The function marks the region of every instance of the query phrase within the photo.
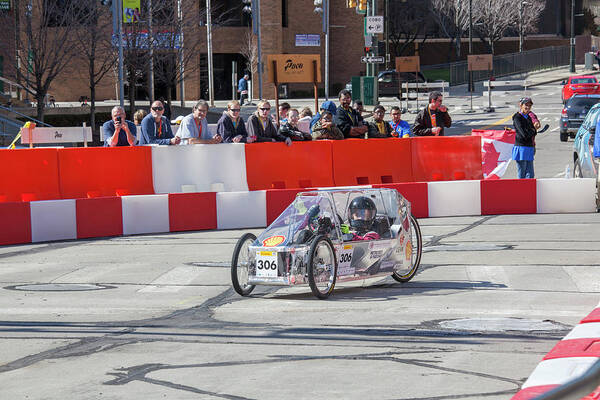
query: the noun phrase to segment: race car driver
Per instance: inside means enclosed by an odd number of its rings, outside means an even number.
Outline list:
[[[348,212],[349,226],[344,224],[341,227],[344,241],[376,240],[380,239],[380,235],[376,232],[372,230],[373,225],[377,214],[377,210],[374,202],[369,198],[364,196],[360,196],[353,199],[350,204]]]

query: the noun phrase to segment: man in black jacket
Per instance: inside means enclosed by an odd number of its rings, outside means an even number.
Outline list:
[[[447,109],[442,103],[443,99],[443,95],[438,91],[434,91],[429,94],[429,104],[417,114],[414,125],[413,130],[414,135],[421,136],[444,136],[444,127],[450,128],[452,122]]]
[[[363,119],[357,111],[350,107],[352,99],[350,91],[343,89],[339,93],[340,106],[337,108],[334,120],[335,125],[338,127],[343,134],[345,138],[364,138],[368,128],[366,124],[363,123]]]

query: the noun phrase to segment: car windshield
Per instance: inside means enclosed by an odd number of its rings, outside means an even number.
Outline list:
[[[328,219],[327,227],[331,228],[326,234],[333,240],[339,238],[338,232],[337,221],[330,197],[327,192],[322,194],[314,192],[314,194],[298,195],[295,199],[281,214],[257,239],[257,244],[267,247],[282,246],[292,244],[300,231],[307,229],[311,229],[315,232],[319,230],[319,225]]]
[[[591,78],[577,78],[571,79],[571,84],[580,84],[597,83],[596,78],[595,78],[589,77]]]
[[[570,108],[577,109],[588,109],[599,102],[600,102],[600,98],[580,98],[574,97],[576,98],[571,98],[568,103],[567,108],[572,109]]]

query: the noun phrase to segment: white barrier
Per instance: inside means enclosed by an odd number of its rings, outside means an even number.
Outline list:
[[[266,191],[262,190],[261,191],[241,192],[222,192],[216,194],[217,212],[217,229],[235,229],[261,227],[267,227],[266,206]]]
[[[170,232],[169,215],[169,208],[168,195],[150,195],[122,196],[122,209],[123,235]]]
[[[415,88],[434,89],[441,89],[444,97],[446,96],[446,92],[445,94],[446,89],[449,89],[449,82],[445,81],[439,81],[437,82],[414,83],[408,83],[408,82],[404,84],[407,89]]]
[[[33,144],[44,143],[83,143],[87,146],[87,142],[92,142],[92,132],[91,127],[86,127],[85,125],[80,127],[36,127],[33,129],[29,129],[23,128],[21,131],[21,144],[24,145],[29,144],[31,147]]]
[[[595,179],[591,178],[571,179],[556,178],[554,179],[540,179],[536,180],[537,213],[565,213],[596,212],[595,195]]]
[[[535,386],[554,385],[560,385],[585,373],[599,358],[594,357],[570,357],[566,358],[560,358],[544,360],[540,362],[523,385],[522,389]]]
[[[76,200],[72,199],[66,200],[31,201],[30,205],[32,242],[38,242],[73,239],[77,239],[76,206]]]
[[[428,182],[427,186],[428,190],[428,204],[430,217],[456,216],[481,215],[481,193],[480,188],[481,184],[479,180],[470,180],[468,181],[454,181]]]
[[[224,191],[234,192],[241,191],[249,191],[246,176],[246,169],[244,144],[227,143],[225,144],[204,144],[180,146],[160,146],[152,147],[152,171],[155,193],[174,193],[195,191],[200,192],[208,192],[220,187]],[[195,189],[190,186],[195,184]]]

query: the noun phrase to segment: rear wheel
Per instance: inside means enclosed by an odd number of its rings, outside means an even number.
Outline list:
[[[245,233],[238,241],[234,249],[231,266],[231,275],[232,285],[236,292],[242,296],[246,296],[250,294],[255,287],[255,285],[248,285],[249,266],[250,260],[249,246],[256,240],[256,236],[251,233]]]
[[[569,135],[568,132],[565,132],[561,131],[560,134],[560,141],[563,142],[567,142],[568,140]]]
[[[419,225],[415,218],[411,214],[410,218],[411,230],[411,265],[408,270],[396,271],[391,275],[396,281],[404,283],[409,281],[413,278],[417,271],[420,264],[422,253],[422,237]]]
[[[333,244],[329,238],[323,235],[319,235],[313,241],[310,248],[310,259],[308,269],[308,282],[312,292],[318,299],[326,299],[333,292],[336,280],[337,266]]]

